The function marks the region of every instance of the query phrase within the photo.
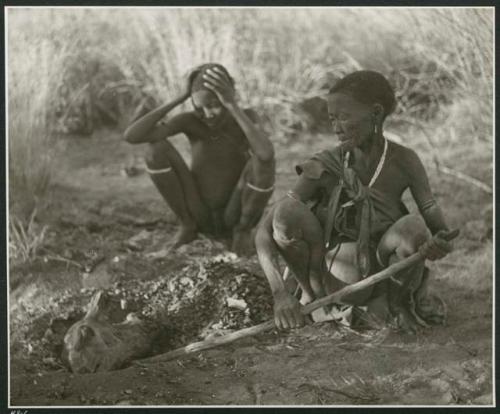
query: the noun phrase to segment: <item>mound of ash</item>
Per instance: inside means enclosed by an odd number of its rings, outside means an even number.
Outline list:
[[[120,368],[126,366],[131,360],[164,352],[215,335],[220,335],[265,321],[272,317],[272,297],[266,280],[261,276],[249,272],[241,265],[222,256],[191,263],[173,274],[166,274],[154,280],[145,281],[137,279],[118,282],[106,290],[85,289],[78,293],[69,293],[52,301],[54,306],[39,313],[17,337],[17,342],[29,347],[31,358],[37,360],[35,366],[40,370],[68,368],[75,372],[93,372]]]

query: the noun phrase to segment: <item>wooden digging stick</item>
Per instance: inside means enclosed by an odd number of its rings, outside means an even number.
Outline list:
[[[425,259],[419,251],[401,261],[394,263],[385,269],[358,282],[347,286],[333,293],[308,304],[302,308],[302,313],[305,315],[309,314],[315,310],[331,303],[342,303],[342,299],[347,295],[351,294],[386,279],[403,270]],[[203,341],[192,343],[186,346],[143,360],[149,362],[155,362],[166,361],[178,358],[185,355],[195,353],[222,345],[230,343],[243,338],[252,336],[273,329],[275,326],[274,320],[270,320],[249,328],[245,328],[223,336],[210,338]],[[459,232],[457,229],[448,233],[444,238],[449,241],[458,236]]]

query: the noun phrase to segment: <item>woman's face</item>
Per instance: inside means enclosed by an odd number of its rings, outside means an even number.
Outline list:
[[[351,150],[356,147],[360,147],[369,142],[374,132],[375,118],[372,106],[360,102],[348,95],[340,92],[328,95],[328,109],[329,119],[332,125],[333,130],[345,150]]]
[[[211,128],[215,127],[223,120],[225,113],[225,109],[215,94],[207,90],[201,90],[194,92],[191,96],[193,105],[197,113],[204,122]]]

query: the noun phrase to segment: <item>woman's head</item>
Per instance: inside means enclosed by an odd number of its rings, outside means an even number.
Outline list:
[[[370,142],[371,138],[381,133],[383,121],[394,110],[396,103],[394,91],[385,77],[377,72],[364,70],[351,73],[340,80],[330,89],[328,96],[328,108],[329,116],[334,131],[338,136],[342,144],[348,149]]]
[[[208,63],[200,66],[195,69],[192,74],[191,89],[191,95],[193,106],[201,118],[211,127],[215,126],[226,116],[226,111],[217,97],[213,92],[204,85],[205,80],[204,80],[203,76],[208,69],[212,69],[216,67],[222,70],[234,86],[234,81],[225,67],[216,63]]]

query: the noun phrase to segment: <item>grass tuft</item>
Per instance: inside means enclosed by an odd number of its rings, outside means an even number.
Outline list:
[[[16,261],[25,262],[35,259],[39,251],[43,244],[48,227],[45,225],[40,225],[35,222],[36,212],[36,208],[31,215],[27,224],[26,224],[21,220],[14,216],[10,217],[9,228],[9,254],[10,258]]]

